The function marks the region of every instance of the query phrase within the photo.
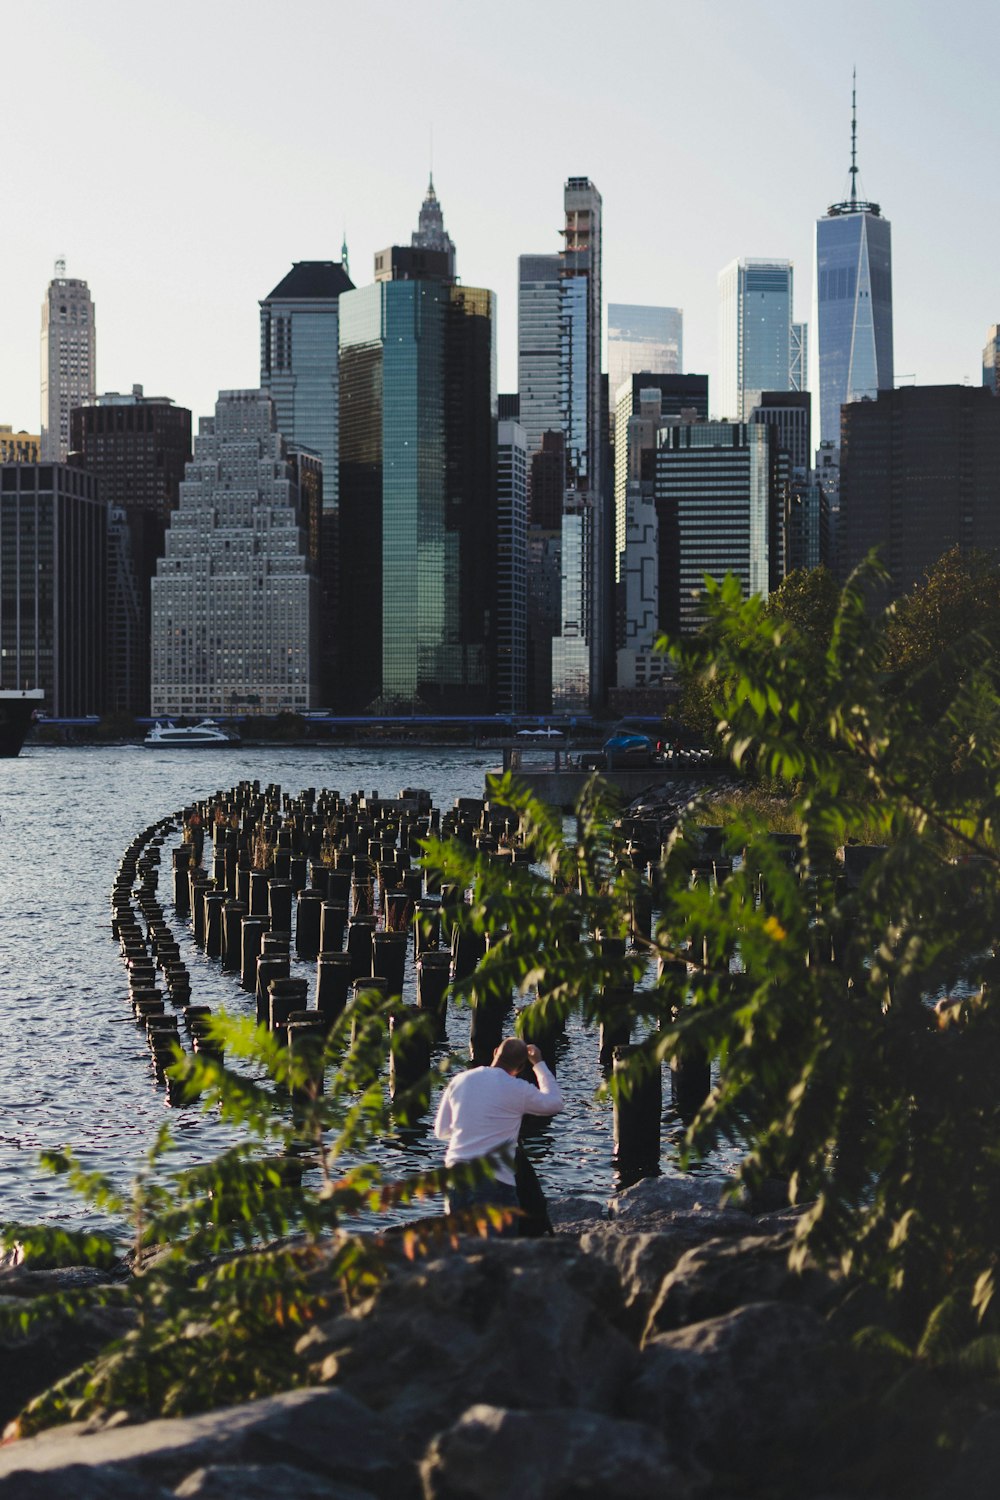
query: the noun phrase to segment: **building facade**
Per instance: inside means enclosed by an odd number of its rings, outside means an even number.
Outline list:
[[[40,436],[30,434],[22,430],[14,433],[12,425],[0,425],[0,463],[25,463],[38,462],[40,458],[41,446]]]
[[[996,395],[1000,389],[1000,326],[994,325],[990,328],[982,359],[982,385],[987,387]],[[0,442],[2,442],[2,429],[0,429]]]
[[[71,412],[71,442],[73,461],[97,476],[100,497],[109,507],[107,678],[105,700],[108,711],[136,716],[148,714],[150,678],[150,586],[160,556],[169,519],[178,502],[180,484],[191,455],[191,412],[165,397],[146,397],[140,384],[130,394],[108,393]]]
[[[291,270],[260,304],[260,387],[272,398],[278,429],[290,445],[304,447],[320,455],[323,463],[325,508],[336,509],[339,456],[339,296],[354,286],[341,261],[308,261],[294,263]]]
[[[662,374],[679,374],[683,369],[683,312],[680,308],[609,303],[607,310],[607,356],[609,387],[612,403],[621,384],[631,375],[643,372]]]
[[[431,173],[426,195],[420,210],[417,230],[411,235],[411,248],[443,253],[447,257],[444,275],[454,281],[456,274],[455,246],[444,225],[442,208],[436,194]]]
[[[66,277],[65,261],[58,260],[42,308],[41,331],[41,456],[44,460],[65,461],[71,446],[70,416],[72,409],[85,403],[96,391],[96,333],[94,305],[86,281]]]
[[[308,522],[298,468],[277,428],[273,404],[263,390],[220,391],[213,418],[203,418],[165,541],[165,552],[152,583],[151,710],[154,715],[301,712],[316,705],[319,582],[308,544]]]
[[[792,350],[793,266],[788,260],[746,258],[732,261],[719,275],[720,310],[719,335],[720,360],[717,416],[745,423],[764,390],[787,390],[791,388]]]
[[[641,413],[643,392],[655,389],[660,393],[659,421],[660,425],[685,420],[709,421],[709,384],[707,375],[660,374],[643,372],[636,374],[630,373],[614,393],[614,502],[615,524],[614,542],[616,582],[621,578],[621,559],[626,539],[626,503],[627,485],[633,470],[629,434],[631,421]]]
[[[564,400],[562,366],[562,302],[561,261],[558,254],[536,255],[519,256],[518,315],[518,420],[525,431],[529,458],[541,448],[545,432],[564,432]]]
[[[527,573],[528,483],[527,442],[524,430],[517,421],[499,421],[497,430],[496,527],[496,705],[500,713],[523,713],[527,705]]]
[[[732,572],[746,593],[768,597],[771,585],[771,530],[776,502],[774,431],[768,424],[711,422],[663,427],[656,462],[656,493],[661,525],[661,623],[666,630],[689,634],[698,630],[703,617],[700,600],[706,575],[719,579]]]
[[[851,190],[847,200],[832,205],[816,225],[814,290],[817,369],[813,387],[819,393],[821,442],[840,443],[841,409],[846,403],[875,398],[879,391],[894,389],[891,251],[891,225],[882,215],[879,203],[862,200],[857,193],[856,114],[852,101]]]
[[[956,545],[1000,555],[1000,405],[987,388],[961,386],[927,386],[879,392],[876,400],[858,402],[844,407],[841,442],[838,570],[844,578],[875,547],[890,575],[889,595],[895,596],[915,586],[944,552]]]
[[[495,394],[494,293],[438,278],[400,277],[348,292],[341,299],[341,573],[339,631],[342,650],[341,705],[351,711],[494,712],[497,703]]]
[[[7,463],[0,465],[0,687],[6,689],[43,688],[44,711],[57,718],[100,713],[104,710],[106,598],[107,506],[99,497],[96,477],[74,466],[55,463]]]

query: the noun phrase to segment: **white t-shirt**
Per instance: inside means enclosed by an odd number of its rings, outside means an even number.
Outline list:
[[[466,1071],[451,1080],[440,1101],[434,1128],[437,1137],[448,1142],[445,1158],[446,1167],[506,1149],[512,1157],[523,1115],[554,1116],[564,1108],[563,1099],[557,1080],[543,1061],[533,1065],[538,1088],[498,1067],[479,1067]],[[495,1173],[496,1181],[514,1185],[514,1173],[507,1165],[499,1164]]]

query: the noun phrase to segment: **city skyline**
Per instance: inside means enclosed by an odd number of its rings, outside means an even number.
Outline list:
[[[858,67],[859,147],[863,192],[883,203],[893,223],[896,368],[900,382],[979,382],[979,351],[997,312],[990,262],[1000,211],[964,160],[988,150],[997,127],[984,109],[974,121],[964,116],[964,101],[987,98],[988,64],[1000,23],[988,5],[966,5],[957,28],[930,5],[843,6],[832,36],[818,13],[788,18],[772,3],[740,8],[741,20],[767,31],[770,46],[751,67],[723,7],[692,15],[670,4],[644,23],[643,53],[629,49],[631,6],[610,34],[584,0],[569,38],[557,8],[513,4],[501,29],[480,18],[449,29],[390,6],[376,56],[364,17],[299,1],[291,9],[318,39],[359,64],[339,70],[336,96],[303,90],[279,113],[259,109],[261,6],[217,3],[201,13],[182,0],[153,57],[117,2],[78,11],[59,1],[14,18],[12,42],[20,56],[44,56],[52,88],[40,89],[24,67],[10,81],[12,118],[19,120],[18,155],[5,203],[18,234],[4,249],[8,297],[0,391],[0,421],[37,431],[37,309],[57,256],[65,254],[68,274],[88,281],[102,327],[97,387],[128,390],[137,380],[201,414],[211,411],[217,389],[254,384],[258,362],[257,301],[298,259],[336,259],[346,229],[354,281],[364,285],[374,250],[409,235],[432,167],[464,280],[497,291],[500,389],[515,386],[517,256],[551,244],[551,202],[569,176],[587,174],[604,196],[604,300],[684,307],[686,370],[717,374],[715,287],[718,270],[738,255],[786,257],[796,266],[796,321],[810,319],[813,225],[844,194],[848,171],[851,69]],[[97,192],[87,172],[62,174],[58,191],[29,201],[28,184],[52,180],[51,165],[80,130],[112,139],[127,195],[104,172]],[[781,144],[765,188],[733,155],[733,113],[740,115],[739,139]],[[657,112],[659,57],[667,44],[686,58],[668,107]],[[946,181],[955,212],[926,227],[926,197],[934,180]],[[648,164],[657,158],[684,166],[684,189],[658,192]],[[620,154],[617,127],[642,132],[643,151]],[[599,106],[584,116],[566,110],[582,83]],[[570,63],[554,82],[543,61],[558,44]],[[455,4],[429,3],[436,22],[459,18]],[[144,189],[151,150],[157,155],[157,191]],[[392,108],[371,109],[374,77]],[[587,29],[601,26],[602,47],[587,47]],[[260,212],[263,181],[278,212]],[[516,44],[530,24],[533,48]],[[926,286],[938,294],[928,317]]]

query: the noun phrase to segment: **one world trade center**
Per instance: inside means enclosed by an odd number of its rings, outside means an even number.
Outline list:
[[[815,287],[815,317],[821,440],[840,446],[841,405],[865,398],[874,399],[879,389],[893,389],[893,351],[891,253],[891,227],[876,203],[860,199],[857,192],[855,96],[852,92],[852,136],[849,199],[832,205],[816,225]]]

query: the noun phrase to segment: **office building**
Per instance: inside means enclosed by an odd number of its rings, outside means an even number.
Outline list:
[[[643,392],[655,389],[660,393],[660,424],[690,420],[708,421],[709,417],[708,377],[704,375],[660,374],[644,371],[640,373],[630,373],[614,392],[614,510],[615,520],[614,551],[615,579],[620,582],[622,553],[625,546],[626,520],[626,490],[630,469],[629,424],[640,413]]]
[[[107,506],[99,497],[96,477],[72,465],[45,462],[0,464],[0,689],[43,688],[44,711],[57,718],[99,713],[104,710],[107,528]]]
[[[67,277],[65,261],[61,259],[55,262],[55,276],[49,285],[42,309],[41,344],[41,458],[47,460],[65,461],[71,446],[70,415],[73,408],[82,405],[96,391],[96,337],[95,312],[87,282]]]
[[[643,690],[661,684],[668,672],[668,658],[654,649],[660,634],[660,531],[656,497],[656,456],[660,430],[664,423],[681,420],[679,414],[665,409],[664,391],[652,383],[639,390],[638,409],[629,416],[620,440],[616,444],[616,474],[624,458],[623,511],[623,536],[619,559],[619,598],[615,684],[619,690]],[[633,377],[622,386],[623,395],[629,392]],[[707,377],[693,377],[703,381],[707,403]]]
[[[776,504],[775,431],[767,424],[711,422],[663,427],[656,462],[656,493],[660,524],[660,623],[670,633],[693,634],[703,619],[700,599],[706,574],[721,580],[729,572],[738,578],[746,595],[768,596],[771,586],[771,533]]]
[[[340,547],[342,561],[340,593],[341,706],[350,711],[472,713],[495,712],[497,688],[496,573],[495,297],[491,291],[456,284],[445,275],[412,276],[412,261],[391,251],[387,264],[396,263],[401,274],[344,294],[340,302],[341,380]],[[444,256],[442,250],[415,248],[413,254]]]
[[[996,395],[1000,389],[1000,334],[1000,327],[993,325],[989,331],[987,342],[983,351],[982,362],[982,385],[987,387]],[[0,429],[0,442],[2,442],[2,429]]]
[[[290,271],[260,304],[260,388],[269,395],[274,405],[278,430],[290,445],[305,448],[319,455],[323,464],[325,509],[336,509],[339,456],[339,296],[354,286],[341,261],[305,261],[294,263]]]
[[[561,260],[558,254],[544,255],[519,256],[518,317],[518,421],[525,430],[529,458],[541,448],[543,433],[564,430],[564,399],[562,365],[562,299]]]
[[[818,390],[820,409],[820,441],[840,444],[841,408],[847,403],[874,398],[880,390],[892,390],[894,384],[891,255],[891,227],[877,203],[863,200],[857,192],[856,97],[852,92],[850,195],[845,201],[832,204],[816,225],[814,293],[816,298],[814,317],[817,351]]]
[[[27,463],[40,461],[40,435],[33,435],[21,430],[15,433],[10,425],[0,425],[0,463]]]
[[[109,506],[108,617],[106,705],[109,711],[140,717],[149,713],[150,657],[150,589],[170,516],[178,501],[180,484],[191,453],[191,411],[175,406],[171,398],[146,396],[139,384],[129,394],[107,393],[72,411],[70,424],[73,461],[97,476],[100,497]]]
[[[787,390],[791,388],[792,346],[793,268],[788,260],[746,258],[732,261],[719,275],[720,309],[719,337],[720,359],[717,416],[745,423],[764,390]]]
[[[913,588],[944,552],[955,546],[1000,554],[1000,404],[986,387],[955,386],[908,387],[878,393],[877,400],[852,403],[844,408],[840,460],[840,541],[838,567],[844,577],[875,547],[890,574],[890,598]]]
[[[319,580],[309,552],[308,519],[298,465],[277,428],[273,403],[262,390],[221,391],[212,417],[202,419],[165,540],[165,549],[152,584],[151,710],[154,715],[301,712],[316,705]]]
[[[759,401],[750,414],[749,421],[756,423],[767,423],[776,429],[778,449],[788,454],[792,473],[804,474],[811,468],[811,394],[807,391],[781,391],[762,391]]]
[[[516,421],[501,420],[497,428],[496,533],[496,707],[500,713],[523,713],[527,705],[527,578],[528,474],[526,434]]]
[[[455,246],[444,227],[443,212],[434,188],[433,177],[431,173],[426,195],[420,210],[417,230],[411,235],[411,248],[442,253],[447,258],[444,274],[450,281],[456,277]]]
[[[683,311],[679,308],[609,303],[607,311],[607,355],[609,391],[613,403],[618,389],[628,376],[642,372],[662,374],[679,374],[683,368]]]
[[[520,405],[518,392],[508,393],[500,392],[497,398],[497,413],[499,422],[519,422]]]
[[[784,557],[784,576],[798,569],[812,570],[822,565],[830,567],[829,528],[829,507],[827,497],[816,475],[812,473],[793,477],[788,486],[783,525]]]
[[[789,380],[789,388],[794,391],[804,391],[808,389],[809,383],[808,338],[808,327],[806,323],[793,321],[791,325],[791,346]]]

